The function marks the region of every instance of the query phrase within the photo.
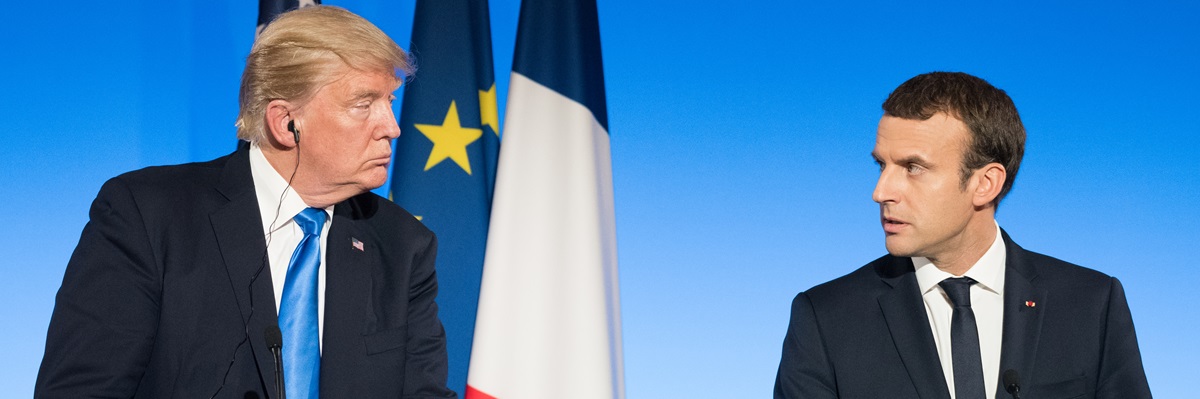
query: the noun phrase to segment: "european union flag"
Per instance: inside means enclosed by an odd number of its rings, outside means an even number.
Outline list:
[[[417,73],[405,85],[400,119],[401,135],[396,141],[391,190],[393,200],[414,214],[438,236],[437,272],[440,288],[437,301],[446,331],[449,362],[448,386],[461,393],[465,389],[487,235],[499,142],[499,126],[487,0],[457,1],[417,0],[410,51],[416,61]]]

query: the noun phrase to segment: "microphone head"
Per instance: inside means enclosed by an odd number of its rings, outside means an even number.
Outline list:
[[[274,324],[267,327],[264,332],[266,342],[269,348],[278,348],[282,346],[282,334],[280,328]]]
[[[1011,394],[1019,391],[1019,379],[1018,372],[1013,369],[1009,369],[1004,371],[1003,376],[1003,384],[1007,392]]]

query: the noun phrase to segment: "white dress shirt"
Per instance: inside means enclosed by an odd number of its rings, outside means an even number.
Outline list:
[[[261,217],[264,237],[266,243],[277,314],[284,289],[288,267],[292,256],[303,237],[303,230],[291,219],[309,206],[290,187],[286,177],[282,176],[270,165],[258,145],[252,145],[249,154],[252,175]],[[319,336],[323,337],[326,270],[327,239],[333,220],[334,205],[324,209],[327,217],[321,233],[320,246],[320,265],[318,271],[318,314]]]
[[[972,309],[975,316],[978,330],[985,392],[988,397],[993,396],[997,389],[1002,340],[1003,312],[1003,297],[1005,278],[1006,249],[997,223],[996,237],[989,249],[964,275],[978,282],[970,287]],[[926,258],[912,257],[916,274],[947,385],[952,399],[956,397],[955,392],[951,343],[951,324],[953,312],[953,304],[938,284],[946,278],[958,277],[939,269]]]

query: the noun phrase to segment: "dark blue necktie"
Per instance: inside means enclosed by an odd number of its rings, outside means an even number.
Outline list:
[[[280,306],[279,323],[283,336],[282,353],[286,394],[289,399],[317,399],[319,390],[320,358],[318,315],[318,271],[320,263],[320,234],[326,219],[326,213],[323,209],[306,208],[293,218],[304,234],[291,259],[289,264]]]
[[[982,367],[978,330],[975,318],[971,305],[970,288],[976,281],[968,277],[961,278],[948,278],[939,283],[954,305],[951,326],[951,341],[955,394],[956,399],[986,399]]]

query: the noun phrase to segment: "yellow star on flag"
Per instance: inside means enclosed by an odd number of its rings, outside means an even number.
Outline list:
[[[499,136],[500,131],[499,127],[498,109],[496,95],[496,88],[494,83],[487,91],[479,90],[479,98],[480,114],[482,125],[490,126],[495,134]]]
[[[458,112],[454,101],[452,101],[442,125],[413,124],[416,128],[434,144],[433,148],[424,169],[426,172],[442,161],[448,158],[452,160],[469,175],[472,174],[466,147],[482,136],[482,129],[474,128],[465,128],[461,126]]]

